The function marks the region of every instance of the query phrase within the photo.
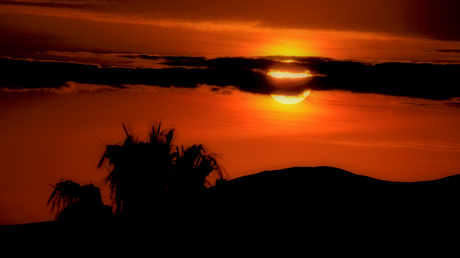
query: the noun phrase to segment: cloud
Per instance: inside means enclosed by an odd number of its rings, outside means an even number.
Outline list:
[[[460,102],[449,102],[445,103],[445,105],[456,108],[460,108]]]
[[[196,88],[200,85],[208,85],[221,88],[231,86],[245,92],[261,94],[270,94],[280,89],[277,85],[273,85],[267,77],[266,73],[270,68],[279,67],[284,69],[309,70],[313,76],[310,81],[283,90],[293,94],[308,89],[324,91],[333,90],[340,90],[361,93],[370,93],[436,100],[445,100],[460,97],[460,89],[458,85],[459,64],[413,63],[405,63],[391,62],[374,64],[357,61],[344,61],[327,58],[309,57],[305,58],[295,57],[220,58],[211,59],[202,57],[172,56],[156,56],[131,54],[128,58],[147,59],[154,59],[166,67],[161,69],[146,68],[104,67],[94,64],[86,64],[66,62],[23,60],[8,58],[0,58],[0,65],[3,69],[3,75],[0,81],[0,87],[10,89],[32,89],[69,87],[69,82],[73,82],[79,85],[104,85],[105,89],[126,89],[128,85],[141,85],[148,86]],[[298,62],[286,63],[279,59],[293,59]],[[126,54],[119,54],[126,58]]]
[[[104,5],[105,6],[109,5],[109,2],[105,1],[91,0],[78,0],[74,1],[66,0],[56,0],[52,1],[46,0],[11,0],[9,1],[1,1],[0,5],[1,4],[8,5],[31,6],[49,7],[68,8],[88,8],[93,7],[100,6]]]
[[[438,51],[436,52],[451,53],[456,53],[460,54],[460,49],[440,49],[435,51]]]
[[[427,37],[444,40],[460,40],[458,17],[460,4],[457,0],[391,1],[377,1],[360,0],[338,1],[334,0],[312,1],[288,0],[254,0],[250,2],[238,0],[181,0],[159,1],[137,0],[126,1],[116,0],[57,0],[53,1],[41,0],[0,1],[0,3],[5,5],[32,6],[67,9],[85,9],[92,12],[142,19],[152,18],[158,20],[180,22],[187,21],[212,24],[230,21],[234,22],[260,24],[267,27],[285,29],[302,29],[348,31],[375,32],[396,35],[406,35]]]
[[[382,141],[350,141],[334,140],[314,139],[310,139],[301,138],[297,139],[300,140],[314,143],[327,144],[355,147],[366,147],[389,148],[400,148],[417,149],[435,151],[441,151],[460,152],[460,144],[451,143],[443,142],[433,142],[411,141],[402,141],[398,142]]]
[[[67,82],[71,81],[80,82],[85,82],[86,78],[99,72],[99,66],[95,65],[90,65],[68,62],[38,61],[22,59],[0,58],[0,66],[4,75],[0,80],[0,84],[2,87],[15,88],[58,88],[62,86]]]
[[[306,67],[310,68],[313,74],[321,75],[313,78],[309,85],[312,89],[321,90],[345,90],[353,92],[368,93],[373,93],[397,96],[403,96],[436,100],[446,100],[460,95],[460,89],[458,86],[458,79],[456,75],[460,73],[460,65],[456,64],[405,63],[399,62],[394,62],[382,63],[373,65],[359,62],[346,62],[330,60],[317,60],[311,63],[307,63]]]
[[[233,1],[186,1],[176,0],[159,3],[148,1],[81,1],[77,0],[61,1],[44,1],[13,1],[22,5],[4,4],[9,2],[0,1],[0,33],[4,36],[0,41],[0,55],[20,57],[44,58],[39,54],[29,52],[60,51],[92,51],[159,54],[164,55],[237,56],[262,56],[275,54],[311,56],[323,56],[403,60],[456,60],[460,58],[450,53],[437,52],[432,50],[454,48],[456,42],[446,42],[390,30],[381,27],[390,26],[398,30],[405,27],[390,23],[395,21],[393,13],[388,10],[387,1],[375,2],[352,0],[358,4],[322,1],[312,4],[307,1],[288,0],[277,7],[272,0],[268,3],[257,0],[251,6],[243,5],[237,8],[238,4]],[[353,9],[347,12],[344,4],[349,8],[362,4],[378,12],[374,16],[364,10]],[[52,7],[46,3],[63,5]],[[106,6],[98,6],[94,3],[108,4]],[[383,9],[388,15],[382,15]],[[79,5],[74,8],[71,4]],[[292,11],[300,13],[295,15]],[[367,20],[375,18],[372,22]]]
[[[108,90],[114,90],[114,88],[110,86],[104,85],[91,84],[71,82],[66,82],[65,84],[59,87],[51,88],[47,87],[41,88],[4,88],[0,89],[0,91],[7,92],[14,92],[18,93],[31,92],[46,92],[60,94],[69,94],[81,92],[92,92]],[[147,91],[142,86],[134,85],[129,85],[125,88],[131,91],[140,91],[142,88],[142,91]],[[148,87],[151,88],[153,87]]]
[[[210,67],[205,69],[197,68],[190,69],[182,68],[154,69],[141,69],[114,67],[102,68],[96,65],[91,65],[62,62],[49,62],[9,59],[3,57],[0,61],[0,66],[4,67],[3,71],[5,75],[0,82],[0,87],[13,89],[22,88],[59,88],[70,81],[78,83],[109,85],[115,88],[125,88],[125,84],[139,84],[166,87],[174,86],[179,87],[194,88],[201,84],[213,85],[221,87],[230,86],[234,86],[246,92],[259,93],[270,93],[270,87],[264,75],[251,70],[238,67]]]

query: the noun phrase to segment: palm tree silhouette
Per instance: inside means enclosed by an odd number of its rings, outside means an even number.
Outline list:
[[[132,133],[123,125],[126,136],[126,138],[122,145],[107,145],[106,150],[101,159],[98,165],[99,169],[107,163],[113,167],[104,182],[110,184],[111,194],[112,198],[115,204],[115,213],[127,215],[141,213],[148,203],[152,206],[160,205],[167,187],[173,158],[172,149],[172,143],[174,139],[174,129],[161,130],[161,122],[156,128],[153,126],[147,142],[140,142],[134,138]]]
[[[108,145],[98,165],[99,169],[105,165],[110,165],[109,173],[104,182],[110,185],[111,195],[115,205],[115,213],[125,216],[136,216],[157,211],[166,208],[166,204],[171,201],[170,193],[196,192],[211,186],[213,180],[224,180],[225,171],[218,164],[216,154],[208,154],[203,145],[193,145],[188,148],[180,147],[175,148],[172,144],[175,138],[174,129],[161,130],[161,122],[157,127],[153,126],[147,142],[141,142],[134,138],[132,133],[123,125],[126,136],[124,144]]]
[[[62,220],[82,220],[107,219],[113,214],[110,206],[104,205],[101,196],[100,189],[92,184],[81,185],[70,180],[62,181],[62,180],[53,186],[54,190],[49,199],[47,204],[51,206],[51,211],[57,210],[56,211],[55,219]]]

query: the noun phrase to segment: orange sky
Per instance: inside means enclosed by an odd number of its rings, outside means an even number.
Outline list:
[[[459,41],[457,15],[459,4],[455,1],[423,1],[393,0],[380,3],[361,0],[345,1],[263,1],[168,1],[164,3],[154,3],[147,1],[57,1],[25,0],[21,1],[0,1],[0,21],[3,38],[0,42],[2,49],[0,55],[25,55],[25,51],[54,50],[121,52],[137,52],[172,55],[239,56],[277,55],[324,56],[335,58],[442,61],[459,61],[459,53],[437,51],[457,49]]]
[[[222,164],[232,178],[260,171],[295,166],[308,166],[329,165],[382,179],[407,181],[432,179],[458,173],[460,146],[460,109],[444,106],[440,102],[369,94],[358,94],[342,92],[314,92],[304,101],[295,105],[280,104],[268,96],[250,94],[236,91],[229,95],[213,93],[204,87],[199,89],[177,89],[155,88],[150,92],[139,93],[135,90],[68,93],[55,94],[30,92],[26,93],[2,93],[0,120],[2,127],[0,137],[2,142],[1,155],[1,210],[8,210],[15,215],[2,217],[1,224],[47,220],[53,218],[45,204],[52,189],[49,185],[63,178],[83,183],[92,183],[99,185],[105,174],[104,170],[96,170],[97,162],[104,150],[104,144],[113,144],[123,140],[122,122],[130,124],[136,134],[142,139],[146,137],[149,126],[159,119],[163,119],[163,125],[177,128],[178,135],[176,145],[202,143],[214,152],[222,154]]]
[[[162,119],[165,126],[176,127],[178,134],[176,145],[202,143],[213,152],[222,154],[222,164],[232,178],[265,170],[297,166],[332,166],[381,179],[407,181],[434,179],[458,173],[460,148],[460,112],[458,98],[436,100],[349,92],[344,90],[313,90],[305,100],[295,105],[281,104],[262,92],[229,86],[216,91],[211,85],[202,85],[198,88],[162,87],[132,84],[120,89],[104,84],[68,82],[62,87],[44,86],[39,77],[32,88],[0,88],[0,225],[51,220],[53,216],[45,205],[54,184],[62,179],[99,185],[106,172],[95,169],[105,144],[114,144],[123,140],[124,134],[121,123],[129,124],[140,138],[145,137],[150,126]],[[106,67],[167,68],[163,61],[152,58],[156,55],[213,57],[286,55],[291,56],[318,56],[337,59],[365,60],[371,63],[390,61],[416,61],[459,64],[460,58],[460,27],[458,23],[459,1],[441,0],[414,1],[408,0],[372,1],[358,0],[298,1],[294,0],[272,1],[190,1],[180,0],[157,2],[148,1],[38,0],[0,1],[0,56],[11,59],[42,60],[94,64]],[[432,85],[433,97],[439,89],[441,85]],[[128,58],[120,54],[138,54]]]

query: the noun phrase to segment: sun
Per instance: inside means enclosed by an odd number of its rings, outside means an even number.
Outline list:
[[[307,90],[302,93],[298,95],[291,95],[293,96],[287,95],[277,95],[275,94],[269,95],[278,102],[284,104],[296,104],[301,102],[309,95],[311,91],[309,90]]]
[[[292,63],[294,62],[290,62],[282,65],[272,66],[272,69],[268,70],[266,74],[269,82],[271,83],[274,88],[274,92],[270,96],[278,102],[284,104],[296,104],[302,101],[310,94],[310,90],[306,87],[306,83],[311,80],[313,76],[309,70],[307,70],[303,67]],[[303,93],[297,95],[293,95],[293,91],[298,93],[303,88]]]

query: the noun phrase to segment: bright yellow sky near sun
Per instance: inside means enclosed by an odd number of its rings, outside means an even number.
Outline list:
[[[254,48],[254,55],[263,56],[275,55],[296,56],[317,56],[320,54],[316,46],[316,52],[312,45],[312,44],[307,41],[303,41],[298,39],[296,40],[290,39],[292,40],[283,40],[277,39],[278,42],[270,42],[264,43]]]

